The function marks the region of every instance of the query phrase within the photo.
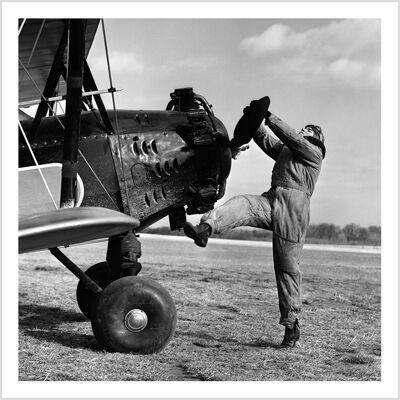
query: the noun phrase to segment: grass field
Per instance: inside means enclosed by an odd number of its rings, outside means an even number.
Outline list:
[[[277,324],[279,319],[271,247],[211,241],[206,250],[195,247],[188,240],[142,235],[143,267],[141,275],[155,279],[168,289],[175,301],[178,315],[177,329],[170,343],[161,353],[150,355],[110,354],[101,350],[92,334],[90,322],[81,314],[75,300],[76,278],[46,251],[19,256],[19,380],[26,381],[104,380],[109,381],[143,380],[158,381],[285,381],[292,380],[333,381],[356,380],[361,381],[380,380],[381,345],[380,330],[380,254],[304,250],[302,266],[304,291],[301,324],[301,345],[292,350],[280,350],[279,345],[283,335],[283,327]],[[65,253],[84,269],[105,259],[106,242],[66,249]]]

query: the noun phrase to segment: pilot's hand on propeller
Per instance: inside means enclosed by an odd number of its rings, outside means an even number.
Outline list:
[[[244,145],[246,146],[236,147],[231,147],[232,159],[236,160],[240,154],[240,153],[249,149],[249,145]]]

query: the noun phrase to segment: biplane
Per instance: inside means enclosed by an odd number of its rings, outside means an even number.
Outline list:
[[[156,281],[139,276],[141,251],[138,235],[142,230],[168,215],[171,230],[181,229],[186,221],[186,215],[207,212],[223,196],[231,165],[231,153],[226,128],[216,116],[207,100],[188,87],[175,89],[171,94],[164,110],[120,110],[115,107],[115,95],[103,19],[27,19],[19,21],[19,253],[49,249],[54,256],[79,279],[76,292],[77,302],[81,311],[91,322],[94,335],[101,346],[108,351],[142,353],[157,352],[164,348],[172,336],[176,325],[176,309],[170,294]],[[100,239],[108,240],[107,254],[97,264],[84,271],[61,251],[62,247]],[[91,45],[101,24],[111,87],[99,90],[87,61]],[[112,96],[113,109],[106,109],[101,95]],[[37,106],[34,116],[29,116],[25,107]]]

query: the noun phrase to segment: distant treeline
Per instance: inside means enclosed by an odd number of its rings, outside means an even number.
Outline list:
[[[381,243],[381,226],[370,226],[366,228],[352,223],[347,225],[342,228],[333,224],[325,223],[313,224],[309,226],[307,233],[306,243],[335,244],[370,245],[379,246]],[[215,238],[220,238],[241,240],[272,241],[272,232],[256,228],[243,227],[231,230],[224,234],[216,235]],[[147,228],[142,232],[146,233],[166,235],[176,235],[180,236],[184,235],[183,231],[170,231],[169,227]]]

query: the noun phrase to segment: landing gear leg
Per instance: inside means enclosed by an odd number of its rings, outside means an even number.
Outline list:
[[[115,236],[109,238],[107,254],[107,261],[99,263],[90,267],[86,272],[79,275],[80,280],[78,284],[76,294],[78,305],[82,312],[88,319],[92,319],[92,314],[93,308],[98,298],[98,293],[112,282],[122,277],[138,275],[141,269],[141,264],[137,261],[141,254],[141,245],[133,232],[128,233]],[[88,284],[86,275],[99,286],[98,291],[94,291]]]
[[[142,268],[141,263],[137,261],[141,256],[141,245],[134,232],[128,232],[128,233],[115,236],[109,238],[106,260],[112,271],[113,276],[113,280],[127,276],[134,276],[138,275]]]
[[[129,233],[109,238],[107,254],[107,263],[110,267],[115,280],[107,286],[98,297],[93,309],[91,321],[94,334],[100,345],[108,351],[114,352],[152,354],[164,348],[171,338],[174,332],[176,324],[176,311],[174,303],[168,292],[160,285],[152,280],[135,276],[141,271],[141,264],[137,261],[141,255],[141,248],[140,243],[134,233]]]

